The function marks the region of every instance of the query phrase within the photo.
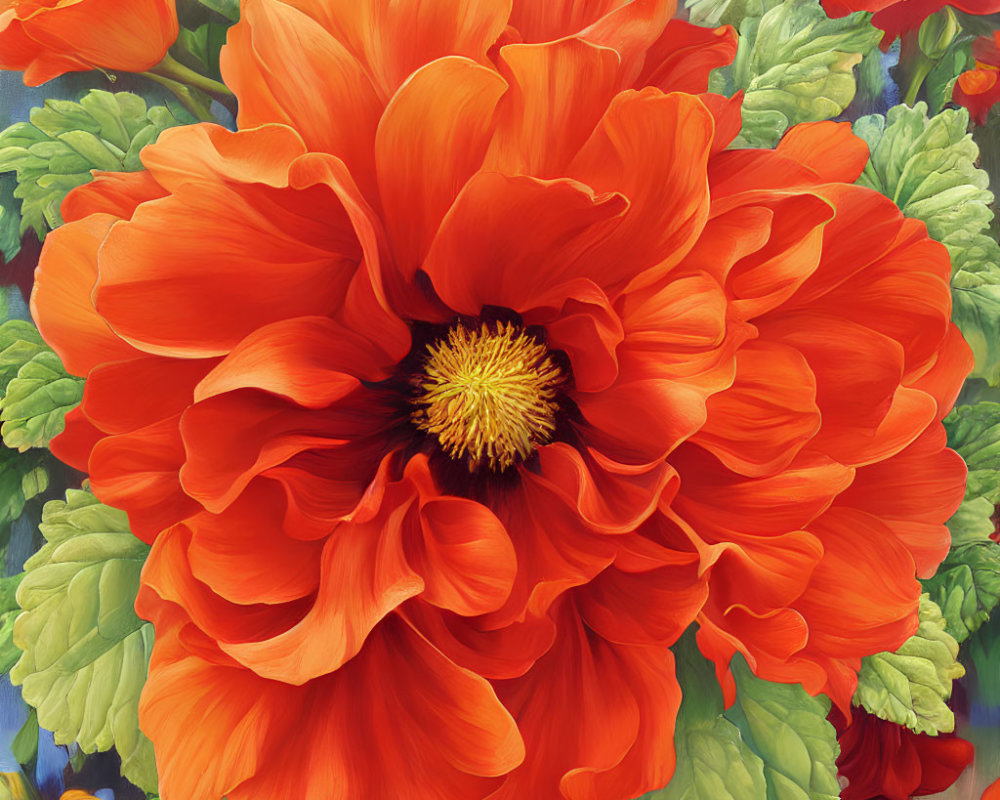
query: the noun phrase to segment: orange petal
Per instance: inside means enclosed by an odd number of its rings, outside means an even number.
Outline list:
[[[897,454],[885,460],[858,469],[853,484],[837,498],[835,505],[853,508],[870,513],[885,522],[912,553],[920,577],[930,576],[947,553],[950,545],[950,537],[944,525],[962,501],[967,471],[963,461],[954,451],[947,449],[944,428],[933,424],[914,442]]]
[[[674,448],[700,428],[706,420],[705,393],[683,381],[655,378],[632,380],[625,378],[606,390],[592,394],[578,393],[574,399],[586,422],[576,426],[588,444],[607,456],[623,463],[636,464],[649,464],[665,458]]]
[[[672,501],[671,508],[697,531],[698,536],[709,542],[729,541],[735,534],[774,535],[801,530],[830,506],[836,496],[851,483],[855,471],[829,459],[805,452],[784,471],[769,477],[748,478],[727,470],[716,459],[700,448],[684,445],[670,459],[678,470],[684,490]],[[726,497],[726,503],[719,503],[720,497]]]
[[[238,800],[260,797],[294,797],[303,800],[345,800],[359,796],[380,800],[409,797],[415,800],[465,800],[485,797],[500,783],[496,778],[520,763],[525,751],[515,724],[483,679],[454,665],[398,618],[391,617],[378,627],[357,657],[331,676],[297,687],[259,678],[199,642],[195,653],[180,644],[179,634],[171,632],[158,639],[139,715],[156,746],[162,791],[197,800],[226,796]],[[288,763],[309,763],[309,770],[286,770]],[[211,713],[211,724],[204,724],[204,713]],[[184,635],[183,642],[193,644],[192,636]],[[427,771],[414,774],[414,764]]]
[[[184,451],[178,428],[178,417],[175,416],[136,431],[104,438],[96,443],[90,459],[90,476],[95,495],[105,503],[127,511],[132,533],[150,543],[161,531],[200,510],[198,504],[182,490],[177,473],[184,459]]]
[[[921,586],[916,579],[913,557],[882,522],[866,513],[844,508],[834,508],[809,525],[809,530],[819,537],[825,549],[824,557],[817,567],[803,596],[795,605],[808,623],[810,634],[810,648],[819,658],[856,659],[882,651],[893,651],[915,632],[917,625],[917,609]],[[837,679],[835,670],[831,678],[831,695],[839,705],[848,702],[854,688],[849,679]]]
[[[109,434],[128,433],[178,415],[193,402],[195,387],[216,363],[216,359],[194,360],[180,360],[149,356],[129,360],[104,363],[92,370],[85,385],[83,405],[89,419]]]
[[[557,288],[550,296],[562,306],[556,309],[537,309],[523,315],[524,325],[544,325],[548,345],[551,350],[561,350],[569,357],[573,376],[574,388],[588,393],[601,391],[612,385],[618,376],[618,359],[617,350],[623,338],[621,319],[600,287],[588,279],[580,279]]]
[[[174,127],[163,132],[156,143],[142,150],[142,160],[149,172],[167,192],[175,192],[187,183],[240,184],[264,184],[274,187],[286,187],[289,183],[289,165],[307,150],[300,136],[286,126],[268,125],[251,130],[230,131],[218,125],[202,124]]]
[[[556,40],[576,34],[599,20],[605,15],[626,4],[619,0],[515,0],[510,15],[510,24],[517,28],[525,42],[540,42]]]
[[[609,275],[605,264],[584,269],[580,267],[580,256],[606,237],[625,209],[625,200],[618,194],[596,194],[577,182],[568,180],[542,181],[524,176],[510,177],[483,171],[468,182],[445,217],[423,266],[440,297],[453,311],[477,316],[485,305],[497,305],[525,312],[546,300],[547,292],[576,277],[590,278],[600,285],[610,278],[631,274],[631,264],[614,262],[618,275]],[[539,269],[539,256],[544,257],[544,269]]]
[[[150,172],[145,170],[138,172],[119,173],[94,171],[92,181],[76,188],[67,195],[61,206],[61,213],[65,222],[75,221],[95,213],[109,214],[117,218],[129,219],[141,203],[162,197],[167,193],[153,177]]]
[[[691,440],[711,452],[730,469],[745,475],[758,476],[775,473],[787,467],[805,444],[820,428],[821,418],[816,402],[816,380],[805,358],[794,349],[765,341],[751,342],[741,347],[736,356],[737,372],[732,387],[707,399],[707,422]]]
[[[252,332],[199,383],[193,399],[200,402],[209,398],[242,389],[259,389],[288,399],[305,408],[321,409],[338,401],[360,387],[363,380],[375,382],[389,378],[396,360],[389,360],[364,336],[327,317],[303,316],[266,325]]]
[[[487,506],[466,498],[442,495],[431,476],[426,457],[419,456],[409,461],[403,477],[413,482],[420,492],[420,535],[411,535],[405,543],[408,561],[424,579],[426,586],[420,598],[425,602],[467,617],[499,610],[507,600],[517,571],[516,553],[504,526]]]
[[[756,206],[771,213],[767,242],[757,250],[748,254],[735,263],[726,276],[726,287],[734,296],[733,306],[742,319],[751,320],[785,304],[816,270],[823,255],[824,229],[836,213],[832,204],[813,194],[790,194],[786,192],[749,192],[719,201],[713,211],[721,213],[732,205]]]
[[[791,158],[808,167],[815,173],[820,181],[853,183],[861,174],[868,162],[869,152],[866,142],[853,134],[849,122],[840,123],[827,121],[799,124],[789,129],[775,149],[778,153]]]
[[[360,0],[350,3],[331,3],[326,0],[285,0],[288,4],[300,9],[318,21],[362,63],[383,101],[387,101],[412,73],[424,65],[451,55],[464,57],[486,65],[486,53],[502,32],[511,8],[511,0]]]
[[[85,3],[48,2],[32,9],[28,3],[22,9],[10,8],[0,19],[0,64],[5,69],[25,70],[24,80],[27,85],[38,85],[69,71],[89,70],[94,67],[138,73],[149,69],[160,62],[179,34],[174,0],[137,0],[124,5],[113,0],[89,0]]]
[[[461,187],[481,165],[492,130],[494,108],[507,86],[496,73],[465,59],[445,58],[422,67],[400,89],[389,103],[379,124],[375,142],[375,159],[385,221],[397,267],[409,281],[419,267],[444,216]]]
[[[563,177],[568,165],[600,121],[614,94],[620,59],[614,50],[593,45],[579,39],[565,39],[546,45],[508,45],[500,50],[499,70],[511,87],[499,106],[496,132],[483,168],[512,175],[523,174],[543,178]]]
[[[660,37],[647,51],[642,72],[635,82],[636,87],[655,86],[667,92],[683,92],[695,94],[707,91],[709,74],[713,69],[729,65],[735,57],[738,39],[735,29],[728,25],[713,29],[694,25],[680,19],[671,19]]]
[[[337,193],[339,188],[326,185],[284,189],[253,183],[188,181],[174,188],[172,195],[140,207],[130,221],[117,225],[109,235],[101,252],[100,279],[94,298],[101,313],[117,331],[151,353],[201,357],[224,354],[250,332],[271,322],[288,317],[328,313],[341,306],[362,254],[353,223]]]
[[[183,417],[181,428],[187,453],[180,477],[188,494],[197,499],[210,511],[219,512],[230,504],[254,477],[307,451],[333,451],[331,458],[338,462],[336,450],[344,449],[340,459],[359,456],[369,445],[368,440],[377,437],[374,451],[355,462],[355,481],[363,486],[370,480],[381,457],[391,449],[392,443],[384,434],[395,419],[392,402],[375,392],[363,387],[354,390],[329,407],[321,410],[304,409],[282,398],[258,390],[244,389],[208,398],[188,408]]]
[[[239,100],[238,127],[248,129],[270,122],[285,123],[299,133],[310,150],[336,155],[346,163],[357,181],[370,196],[374,196],[373,142],[382,104],[371,81],[359,62],[339,40],[308,15],[278,0],[250,0],[241,5],[241,21],[229,30],[228,44],[223,48],[220,62],[224,78]],[[324,87],[324,102],[316,102],[315,91],[318,86]]]
[[[674,644],[701,611],[708,594],[708,582],[699,574],[697,553],[675,553],[676,563],[636,574],[627,573],[611,566],[574,594],[581,616],[589,627],[602,637],[617,644]]]
[[[37,270],[31,300],[32,315],[42,335],[57,354],[68,372],[84,377],[97,364],[131,358],[137,354],[135,350],[112,332],[107,323],[96,311],[90,298],[98,276],[97,254],[115,220],[112,216],[99,214],[61,227],[47,235]]]
[[[414,493],[411,486],[395,486],[388,489],[376,516],[371,519],[344,522],[332,531],[323,548],[319,588],[311,607],[302,619],[287,631],[253,641],[221,643],[220,648],[264,678],[299,685],[314,678],[334,672],[358,653],[376,625],[392,610],[424,589],[424,581],[405,558],[403,541],[410,536],[411,526],[420,525],[413,512]]]
[[[902,346],[896,341],[867,327],[831,313],[812,313],[801,311],[784,314],[760,326],[762,338],[787,345],[797,350],[804,356],[816,378],[816,402],[823,416],[823,429],[817,441],[837,445],[840,438],[854,432],[873,434],[888,413],[901,382],[904,355]],[[836,446],[830,454],[843,454],[843,448]],[[865,353],[864,361],[857,357],[858,353]],[[827,441],[835,436],[838,441]]]
[[[50,441],[50,449],[57,458],[77,470],[84,473],[89,473],[89,460],[93,447],[103,438],[104,433],[93,425],[84,415],[82,409],[78,406],[66,414],[64,431]]]
[[[273,484],[256,485],[222,515],[200,514],[184,523],[192,535],[187,554],[192,574],[219,596],[233,603],[246,605],[261,604],[277,605],[299,599],[315,592],[320,583],[320,563],[323,543],[306,542],[286,536],[283,530],[283,502],[279,488]]]
[[[528,752],[524,765],[514,771],[490,800],[510,800],[527,797],[563,797],[579,800],[597,797],[634,797],[667,784],[673,769],[673,731],[681,694],[674,675],[673,657],[666,646],[613,645],[587,629],[571,603],[565,603],[558,619],[559,635],[551,650],[522,678],[495,682],[498,695],[517,720]]]
[[[680,94],[665,95],[651,88],[638,92],[623,92],[613,100],[602,121],[569,167],[568,174],[601,192],[619,192],[629,200],[629,211],[614,232],[582,259],[584,265],[594,270],[602,266],[607,276],[601,282],[605,287],[614,282],[636,286],[651,284],[678,263],[697,239],[708,216],[708,186],[706,166],[714,129],[713,117],[697,98]]]
[[[403,605],[397,612],[403,617],[430,642],[457,665],[489,679],[520,677],[551,647],[556,635],[556,625],[547,614],[527,616],[524,620],[488,630],[481,627],[482,619],[459,616],[431,606],[418,598]]]

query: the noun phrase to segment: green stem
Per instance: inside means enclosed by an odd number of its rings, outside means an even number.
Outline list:
[[[145,72],[140,74],[160,84],[172,92],[184,108],[202,122],[213,122],[214,118],[208,107],[198,101],[192,92],[191,87],[151,72]]]
[[[913,72],[904,99],[904,103],[912,108],[916,101],[917,96],[925,80],[936,62],[921,53],[920,53],[916,59]]]
[[[197,89],[220,101],[231,101],[234,96],[224,84],[202,75],[186,66],[167,54],[162,61],[151,69],[151,73]]]

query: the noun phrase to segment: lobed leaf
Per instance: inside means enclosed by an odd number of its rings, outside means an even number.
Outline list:
[[[0,674],[7,674],[20,656],[20,651],[13,641],[13,632],[14,622],[19,610],[15,596],[17,588],[23,577],[23,573],[9,577],[0,578]]]
[[[12,175],[0,175],[0,264],[12,261],[19,253],[21,245],[20,222],[20,203],[14,196],[16,181]]]
[[[740,725],[752,749],[763,760],[768,800],[834,800],[840,793],[836,765],[840,751],[834,727],[827,719],[831,703],[825,696],[811,697],[800,685],[775,683],[759,679],[751,671],[742,657],[736,657],[731,665],[737,688],[737,704],[725,713]]]
[[[166,128],[195,121],[191,118],[179,117],[168,107],[147,108],[145,100],[134,94],[92,90],[78,102],[49,99],[42,108],[32,109],[29,123],[16,123],[0,133],[0,172],[16,172],[17,183],[13,196],[20,200],[20,235],[32,227],[40,239],[51,229],[62,223],[60,208],[65,195],[74,188],[91,180],[91,170],[131,171],[142,169],[138,157],[139,149],[153,141]]]
[[[826,697],[811,697],[798,685],[772,683],[755,677],[740,655],[730,664],[737,686],[737,702],[723,713],[723,698],[712,665],[698,653],[690,632],[675,647],[678,675],[683,693],[675,740],[677,759],[676,774],[665,789],[645,795],[644,800],[833,800],[840,795],[835,762],[840,753],[835,730],[827,719],[831,703]]]
[[[954,714],[946,703],[951,694],[953,681],[966,673],[957,659],[959,644],[949,633],[941,610],[925,593],[920,600],[920,623],[917,633],[893,653],[880,653],[863,659],[854,702],[881,718],[907,727],[916,732],[933,735],[954,730]]]
[[[49,501],[44,507],[40,529],[47,543],[25,563],[25,577],[16,593],[22,611],[14,626],[14,641],[24,652],[11,672],[11,681],[22,686],[24,700],[37,709],[39,724],[54,733],[56,744],[77,743],[85,753],[116,748],[122,759],[122,774],[147,791],[155,791],[156,774],[151,745],[138,726],[138,699],[146,677],[153,638],[152,626],[136,617],[133,605],[148,547],[130,533],[125,513],[101,504],[89,492],[69,490],[66,501]]]
[[[969,470],[965,498],[985,498],[992,506],[1000,502],[1000,403],[985,401],[974,404],[956,407],[945,420],[945,426],[948,433],[948,446],[958,451],[965,461]]]
[[[0,434],[6,446],[23,452],[28,449],[48,447],[50,441],[65,428],[65,415],[82,400],[83,380],[67,374],[58,357],[51,350],[42,350],[20,367],[16,377],[8,383],[5,396],[0,401]]]
[[[1000,602],[1000,545],[986,538],[954,549],[943,562],[934,576],[923,583],[932,600],[940,607],[945,619],[947,632],[960,643],[966,639],[989,619],[990,613]]]
[[[987,173],[975,166],[980,152],[968,131],[969,118],[966,109],[947,109],[928,119],[926,103],[919,102],[912,108],[902,104],[890,109],[886,117],[876,115],[860,118],[854,125],[854,132],[867,142],[872,156],[857,183],[875,189],[895,201],[904,215],[924,221],[931,236],[946,246],[952,259],[953,318],[973,350],[976,364],[970,377],[986,378],[994,386],[1000,381],[1000,338],[995,334],[1000,327],[1000,244],[987,232],[993,216],[990,205],[993,201]]]
[[[870,24],[870,14],[858,13],[836,20],[828,18],[817,0],[732,0],[726,3],[715,0],[699,0],[691,5],[692,19],[700,24],[738,23],[740,36],[737,54],[732,65],[712,72],[710,90],[730,95],[744,89],[743,126],[738,144],[754,146],[773,146],[791,124],[834,118],[850,104],[856,91],[854,68],[878,43],[881,33]]]
[[[948,633],[961,643],[984,623],[1000,600],[1000,544],[994,542],[996,505],[1000,500],[1000,404],[989,400],[981,400],[973,404],[956,407],[944,421],[949,443],[965,460],[969,469],[965,500],[947,524],[952,535],[952,549],[934,576],[924,582],[924,586],[943,613]]]
[[[678,715],[675,736],[676,766],[674,776],[665,788],[645,795],[639,800],[765,800],[766,787],[762,760],[748,747],[736,725],[723,716],[723,697],[712,666],[698,651],[693,635],[690,630],[675,646],[678,679],[682,690],[682,700]]]

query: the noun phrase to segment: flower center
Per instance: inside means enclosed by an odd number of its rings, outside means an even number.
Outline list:
[[[478,330],[457,325],[450,330],[447,337],[429,345],[423,371],[414,381],[419,391],[413,402],[412,420],[419,429],[435,435],[446,454],[455,460],[468,456],[469,472],[474,472],[484,463],[497,472],[532,454],[536,446],[548,442],[555,431],[558,393],[565,376],[545,347],[515,325],[498,323],[492,327],[484,323]]]

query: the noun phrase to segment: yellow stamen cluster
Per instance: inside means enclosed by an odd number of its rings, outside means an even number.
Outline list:
[[[550,441],[555,428],[556,398],[565,375],[552,360],[546,348],[514,325],[500,323],[492,327],[483,324],[479,330],[470,330],[458,324],[450,330],[447,338],[429,345],[423,374],[415,380],[420,392],[414,399],[412,419],[418,428],[436,436],[443,450],[453,459],[468,457],[469,471],[475,471],[485,462],[493,470],[501,471],[530,455],[536,446]]]

